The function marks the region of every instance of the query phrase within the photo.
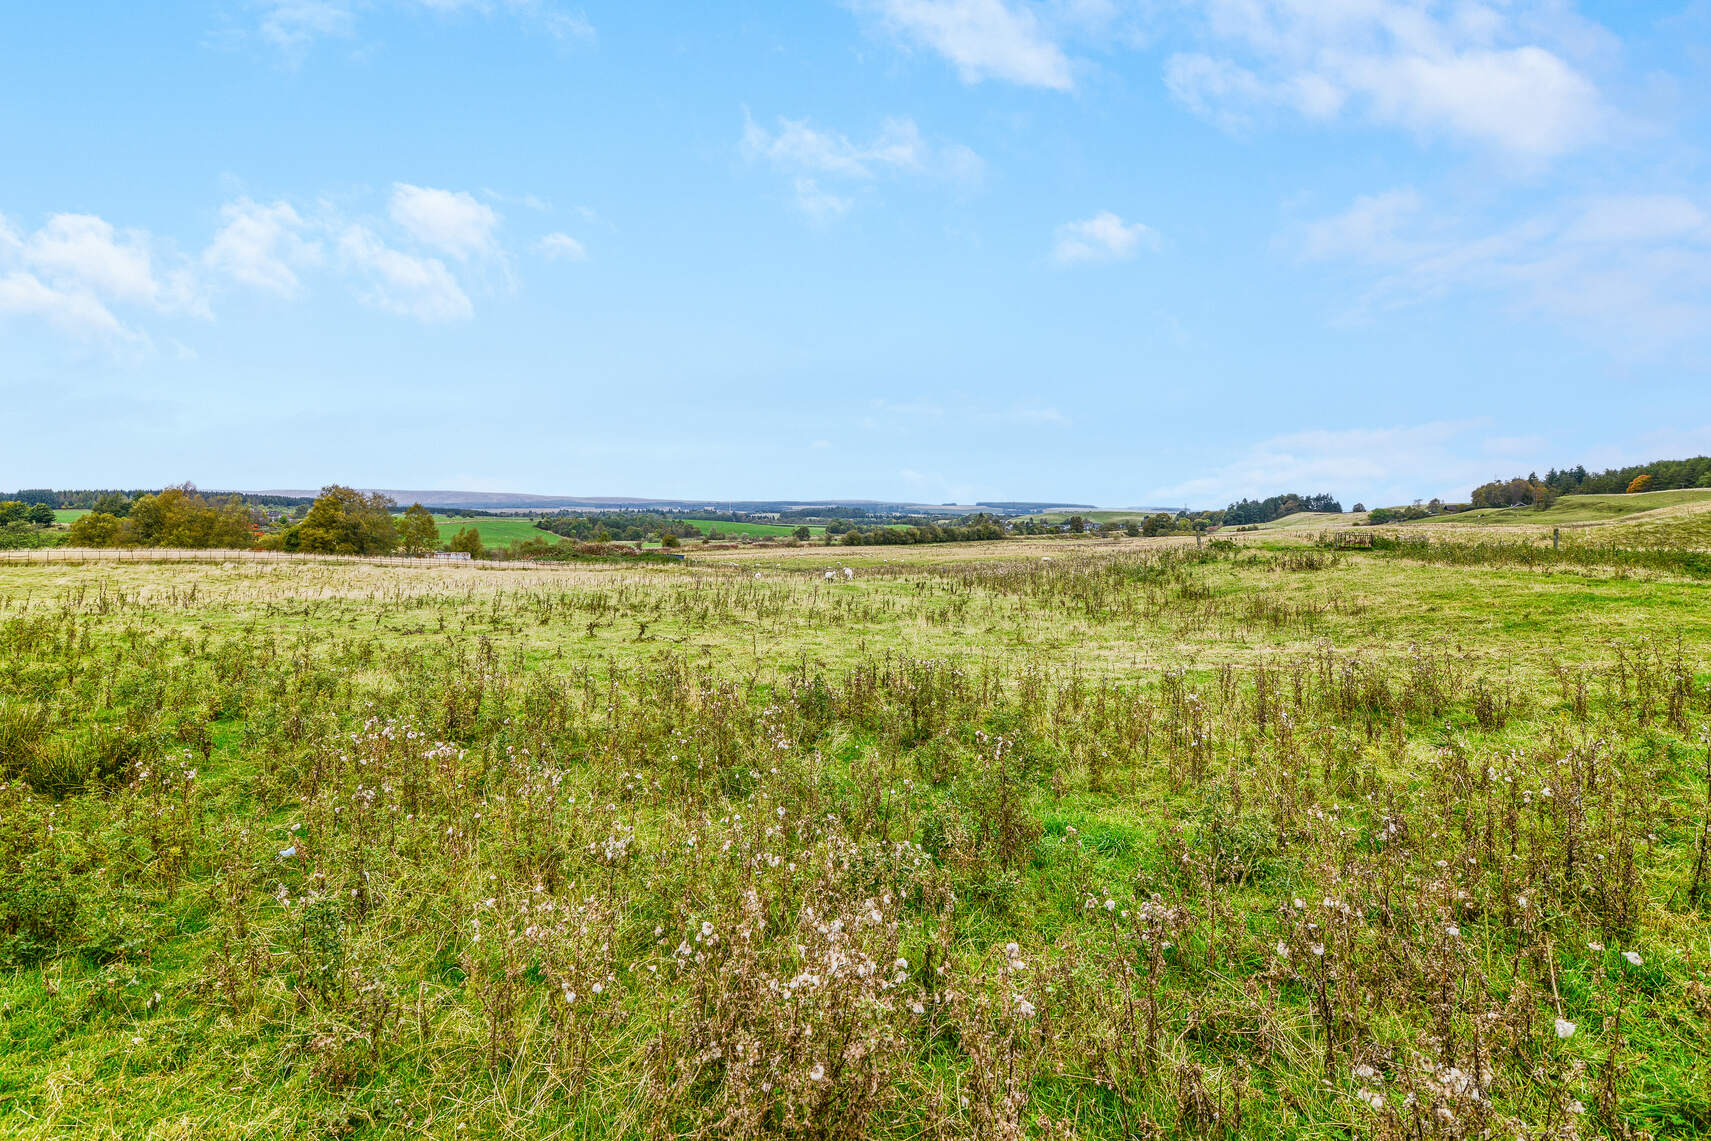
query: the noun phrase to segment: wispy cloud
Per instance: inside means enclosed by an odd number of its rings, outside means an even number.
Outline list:
[[[930,48],[950,62],[964,82],[973,84],[989,79],[1066,92],[1075,85],[1069,58],[1034,11],[1024,3],[1009,3],[1004,0],[872,0],[855,5],[903,42]]]
[[[262,40],[278,50],[292,64],[301,63],[310,46],[318,40],[333,37],[348,37],[354,34],[356,23],[354,10],[348,0],[267,0],[262,4],[258,32]]]
[[[343,264],[356,276],[358,297],[377,308],[426,323],[466,320],[473,315],[473,304],[444,263],[437,258],[412,255],[391,247],[363,225],[350,225],[340,236],[337,247]]]
[[[1479,483],[1493,477],[1493,459],[1481,434],[1490,421],[1471,419],[1395,427],[1303,430],[1260,440],[1235,459],[1210,469],[1206,474],[1148,492],[1148,500],[1216,507],[1244,497],[1261,497],[1289,492],[1308,494],[1327,492],[1341,497],[1345,507],[1360,499],[1370,506],[1401,504],[1418,498],[1463,496]]]
[[[1102,211],[1087,219],[1065,224],[1057,228],[1053,250],[1053,261],[1062,266],[1123,260],[1133,257],[1143,246],[1157,248],[1157,236],[1147,225],[1138,222],[1129,223],[1113,212]]]
[[[1284,240],[1305,260],[1359,265],[1375,275],[1350,316],[1361,320],[1386,309],[1410,306],[1458,293],[1489,293],[1502,299],[1518,313],[1556,321],[1578,334],[1620,345],[1624,351],[1647,351],[1703,337],[1711,325],[1711,208],[1685,195],[1651,193],[1603,195],[1550,206],[1500,225],[1472,226],[1431,207],[1419,192],[1403,188],[1359,198],[1342,212],[1305,223]]]
[[[1285,110],[1319,122],[1333,122],[1347,115],[1433,137],[1468,141],[1531,162],[1547,160],[1608,136],[1614,117],[1596,83],[1571,55],[1596,50],[1601,30],[1575,17],[1554,0],[1521,0],[1501,5],[1428,5],[1409,0],[1203,0],[1201,31],[1209,50],[1173,54],[1164,67],[1166,86],[1179,103],[1228,127],[1244,127],[1266,114]]]
[[[771,130],[754,121],[745,111],[744,131],[738,148],[746,159],[765,163],[789,177],[798,207],[813,218],[824,219],[842,214],[854,205],[853,191],[886,177],[913,176],[966,185],[980,181],[985,164],[971,149],[956,143],[935,144],[927,140],[914,121],[906,117],[886,119],[872,137],[858,141],[841,132],[815,127],[808,122],[780,116]]]
[[[549,260],[558,260],[581,261],[587,258],[586,250],[582,243],[570,235],[560,232],[554,232],[545,235],[537,241],[535,249]]]
[[[327,39],[351,39],[359,34],[362,18],[381,8],[405,14],[429,14],[443,17],[507,15],[563,44],[589,44],[596,39],[596,30],[581,11],[560,7],[545,0],[348,0],[260,0],[256,34],[265,43],[278,50],[290,65],[300,65],[316,42]]]
[[[221,207],[223,224],[202,256],[205,265],[250,286],[286,297],[296,296],[302,287],[299,271],[322,263],[321,243],[305,236],[306,222],[288,202],[260,204],[243,197]]]

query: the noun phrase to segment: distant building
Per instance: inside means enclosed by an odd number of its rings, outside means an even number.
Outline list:
[[[460,561],[469,561],[472,557],[469,552],[459,551],[454,552],[433,552],[428,557],[439,560]]]

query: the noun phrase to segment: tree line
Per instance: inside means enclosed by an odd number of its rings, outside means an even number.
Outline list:
[[[124,547],[219,549],[253,548],[344,555],[427,554],[443,548],[433,514],[419,503],[396,515],[396,501],[379,493],[365,493],[340,485],[330,485],[311,501],[301,519],[273,529],[265,514],[236,495],[207,495],[190,483],[132,497],[120,492],[104,492],[94,501],[94,508],[71,523],[66,541],[72,546],[105,548]],[[485,552],[477,528],[462,528],[443,546],[479,557]]]
[[[695,523],[650,511],[633,512],[616,511],[587,515],[561,514],[540,519],[535,522],[536,528],[558,536],[584,542],[637,542],[670,536],[680,539],[702,537],[703,533]]]
[[[53,508],[43,503],[13,499],[0,502],[0,550],[29,548],[45,545],[50,542],[45,532],[56,522]]]
[[[939,524],[931,522],[904,527],[857,527],[844,531],[838,541],[847,546],[872,545],[909,545],[931,543],[983,541],[1006,538],[1007,531],[1003,521],[989,514],[979,513],[965,517],[960,524]]]
[[[1287,493],[1260,500],[1242,499],[1230,504],[1222,513],[1220,524],[1230,526],[1256,525],[1271,522],[1289,515],[1304,512],[1331,513],[1342,514],[1343,508],[1339,501],[1329,493],[1302,496],[1296,493]]]
[[[1560,495],[1591,494],[1615,494],[1711,487],[1711,457],[1700,456],[1685,459],[1663,460],[1591,472],[1583,465],[1560,469],[1551,468],[1542,479],[1537,473],[1490,481],[1474,489],[1470,500],[1473,507],[1549,506]]]
[[[133,498],[121,492],[105,492],[97,499],[100,508],[90,510],[71,524],[67,541],[74,547],[249,548],[265,524],[265,517],[252,510],[239,496],[211,497],[201,494],[193,484],[187,483],[155,493],[143,493]]]

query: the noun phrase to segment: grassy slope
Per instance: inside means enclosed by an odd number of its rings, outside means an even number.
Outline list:
[[[1313,532],[1353,525],[1366,519],[1366,514],[1352,513],[1337,514],[1333,513],[1298,512],[1258,526],[1260,531],[1296,531]]]
[[[1586,536],[1591,541],[1630,546],[1711,549],[1711,497],[1631,517],[1626,521],[1592,529]]]
[[[1711,489],[1687,489],[1623,495],[1570,495],[1560,497],[1551,507],[1541,511],[1528,507],[1474,510],[1401,525],[1406,526],[1428,523],[1446,526],[1480,526],[1518,524],[1554,525],[1611,522],[1639,513],[1684,506],[1711,505]]]

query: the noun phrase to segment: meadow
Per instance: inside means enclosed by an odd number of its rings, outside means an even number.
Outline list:
[[[448,543],[461,529],[472,528],[479,532],[483,544],[489,547],[504,547],[513,542],[544,540],[555,544],[559,538],[536,527],[534,519],[519,517],[501,517],[497,516],[475,517],[435,514],[435,525],[441,543]]]
[[[1612,559],[1536,565],[1483,544],[1469,560],[1319,548],[1303,530],[1247,546],[1190,540],[1022,540],[915,548],[753,548],[692,554],[687,565],[373,566],[353,563],[0,566],[0,1134],[25,1137],[816,1137],[820,1138],[1705,1137],[1711,1129],[1711,613],[1701,577]]]
[[[1563,496],[1542,510],[1529,506],[1476,509],[1433,518],[1429,521],[1451,526],[1562,525],[1603,524],[1640,514],[1675,509],[1700,510],[1711,509],[1711,491],[1702,488],[1628,494],[1580,494]]]

